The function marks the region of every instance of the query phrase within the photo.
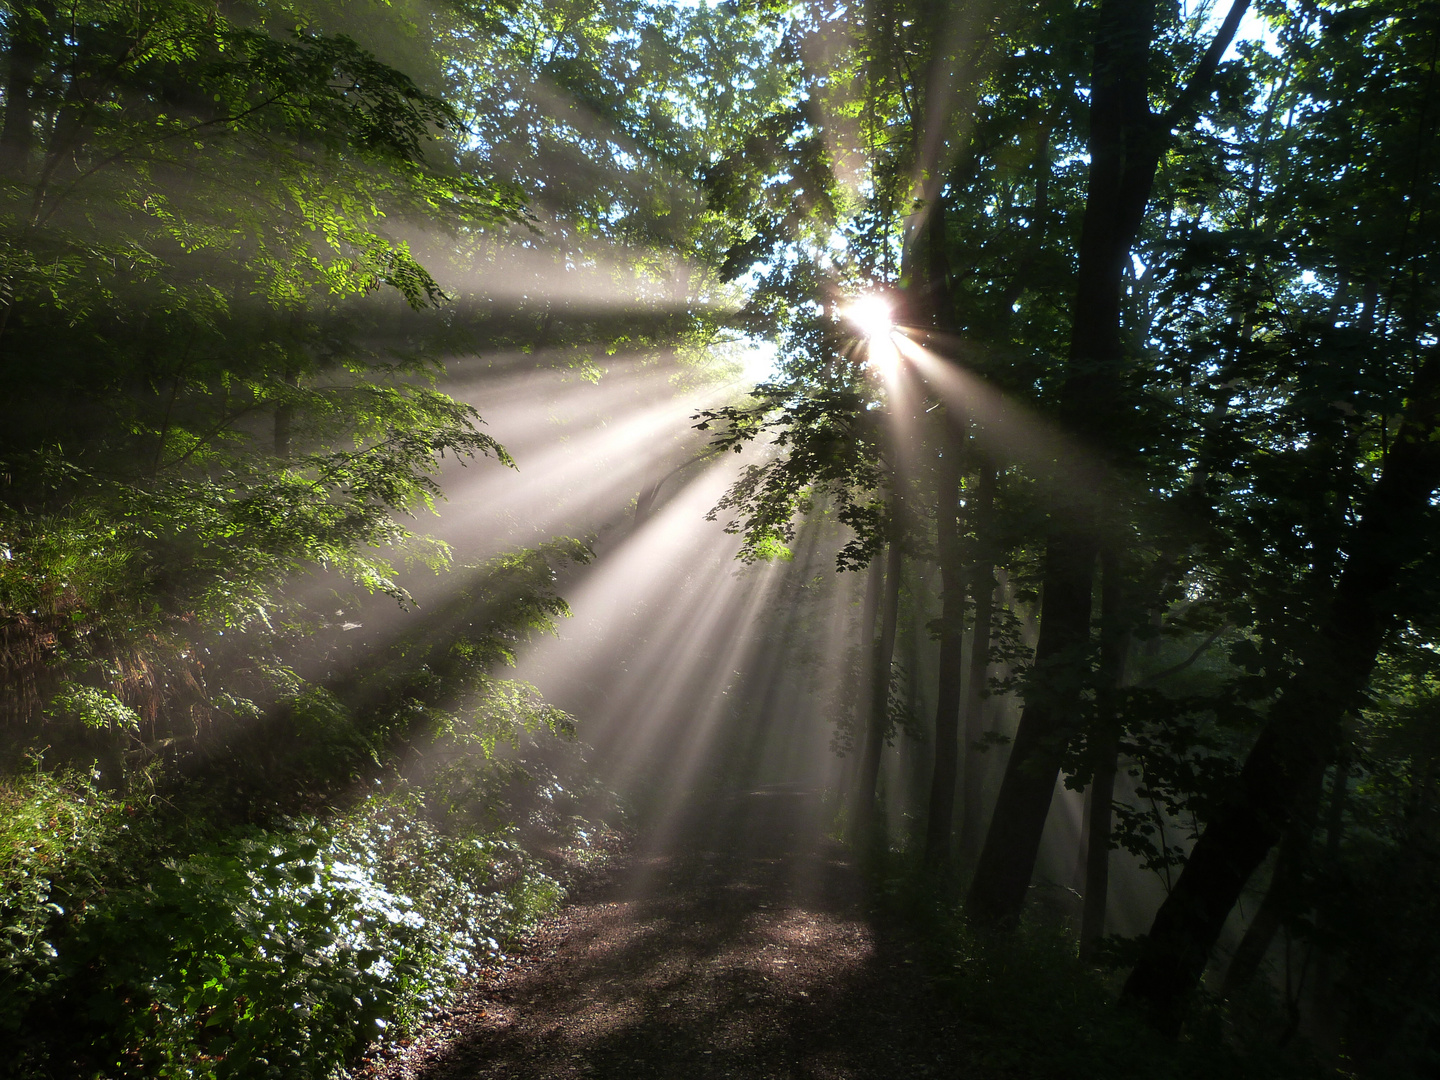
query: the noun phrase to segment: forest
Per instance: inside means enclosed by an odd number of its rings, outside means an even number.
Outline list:
[[[2,0],[0,36],[0,1078],[625,1077],[1431,1077],[1440,1062],[1440,3],[1419,0]]]

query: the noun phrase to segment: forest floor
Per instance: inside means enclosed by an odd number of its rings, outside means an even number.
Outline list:
[[[448,1009],[387,1061],[370,1063],[357,1073],[369,1080],[628,1078],[826,1080],[938,1076],[958,1072],[961,1054],[955,1015],[929,985],[918,945],[870,915],[863,877],[845,849],[824,836],[825,815],[817,792],[781,786],[736,793],[660,835],[646,836],[608,876],[581,889],[531,936],[517,960],[465,990]]]

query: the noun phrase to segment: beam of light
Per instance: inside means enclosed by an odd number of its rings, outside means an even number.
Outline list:
[[[438,530],[444,538],[467,550],[467,558],[488,557],[504,546],[533,543],[564,529],[584,531],[602,526],[613,509],[624,505],[678,448],[677,435],[693,438],[689,418],[699,409],[718,402],[716,394],[676,396],[614,418],[596,417],[563,433],[550,424],[540,430],[549,436],[550,446],[517,453],[517,470],[483,469],[450,479],[449,497],[451,504]],[[502,417],[488,426],[503,443],[512,444]]]
[[[1049,488],[1048,495],[1071,500],[1077,495],[1096,494],[1111,481],[1110,472],[1094,453],[1028,408],[965,369],[957,360],[944,358],[905,335],[895,334],[892,339],[902,357],[909,362],[948,407],[957,408],[977,421],[976,435],[998,461],[1023,465],[1031,477]]]
[[[866,365],[877,373],[893,391],[895,385],[898,381],[901,369],[901,355],[892,338],[895,335],[887,333],[884,337],[871,337],[867,343],[867,356]]]
[[[671,363],[607,357],[608,376],[595,384],[566,371],[523,371],[502,358],[490,372],[478,370],[480,361],[462,362],[446,389],[479,407],[490,432],[517,457],[519,469],[508,469],[491,460],[444,461],[439,479],[447,499],[437,506],[438,516],[423,515],[411,528],[451,544],[455,568],[446,574],[408,573],[403,581],[417,604],[402,610],[387,597],[362,595],[332,575],[318,574],[296,585],[295,598],[334,612],[333,591],[348,596],[339,606],[358,626],[344,637],[344,658],[337,670],[360,665],[407,634],[443,634],[455,618],[453,597],[479,583],[484,571],[466,568],[518,547],[527,547],[559,535],[599,538],[599,546],[625,528],[636,493],[704,449],[705,438],[690,427],[692,413],[740,389],[740,382],[686,388],[689,368]],[[702,518],[718,496],[693,510]]]
[[[841,307],[840,313],[844,319],[857,329],[873,348],[877,342],[887,342],[895,328],[893,305],[882,296],[872,293],[860,296]]]
[[[737,306],[737,298],[716,290],[699,296],[675,290],[675,282],[703,279],[703,273],[692,265],[657,253],[647,264],[637,265],[634,251],[613,243],[591,242],[589,250],[576,251],[555,240],[528,247],[496,247],[471,261],[465,271],[451,270],[445,282],[447,288],[473,293],[495,312],[552,309],[577,317],[639,311],[655,313],[692,311],[697,307],[709,309]]]
[[[716,777],[795,781],[820,787],[833,778],[837,764],[829,753],[830,717],[824,706],[815,704],[808,674],[778,660],[777,652],[809,646],[791,603],[778,602],[782,582],[811,581],[811,573],[832,567],[837,537],[824,550],[802,543],[799,562],[742,567],[733,560],[739,541],[703,516],[744,465],[731,455],[722,455],[681,486],[670,501],[623,540],[603,551],[592,571],[566,589],[575,617],[561,626],[557,637],[541,639],[525,649],[518,673],[541,687],[547,698],[581,716],[583,738],[596,749],[591,762],[616,787],[642,790],[657,838],[668,834],[694,807],[690,806]],[[823,686],[840,680],[844,648],[839,640],[815,660]],[[856,580],[850,574],[829,586],[848,614],[855,598]],[[824,616],[835,595],[815,600]]]

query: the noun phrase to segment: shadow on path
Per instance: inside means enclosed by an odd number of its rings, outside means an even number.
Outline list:
[[[455,1080],[462,1078],[776,1078],[817,1080],[940,1076],[958,1071],[956,1026],[932,995],[912,946],[867,919],[861,877],[843,848],[823,837],[823,812],[817,792],[779,785],[736,793],[641,847],[614,881],[542,925],[521,964],[474,990],[456,1006],[447,1030],[425,1036],[379,1075],[396,1080]]]

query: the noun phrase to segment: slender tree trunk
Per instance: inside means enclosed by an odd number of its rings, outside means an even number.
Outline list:
[[[966,435],[963,418],[946,405],[946,440],[937,493],[937,533],[943,589],[932,777],[924,851],[925,865],[933,870],[947,863],[950,856],[959,762],[959,727],[964,668],[964,614],[967,585],[960,543],[959,504],[962,471],[960,458]]]
[[[1344,816],[1351,763],[1348,744],[1342,746],[1336,761],[1330,798],[1327,809],[1326,842],[1326,860],[1329,867],[1335,867],[1338,863],[1344,828]],[[1334,1032],[1338,1026],[1337,996],[1335,992],[1335,953],[1330,949],[1321,947],[1316,960],[1315,995],[1315,1023],[1317,1032]],[[1321,922],[1322,931],[1328,928],[1326,920]]]
[[[273,419],[273,448],[275,456],[283,461],[289,458],[291,450],[291,443],[294,413],[294,406],[290,403],[283,403],[276,407]]]
[[[965,740],[965,772],[963,790],[963,815],[960,851],[967,862],[976,856],[983,836],[984,786],[990,756],[976,749],[986,731],[985,707],[989,668],[995,588],[994,554],[992,542],[994,505],[998,484],[998,473],[993,461],[982,455],[970,517],[975,536],[976,562],[971,588],[975,606],[964,706]]]
[[[1298,814],[1282,839],[1272,879],[1225,972],[1221,995],[1228,999],[1242,993],[1253,981],[1276,935],[1286,919],[1295,916],[1300,909],[1302,883],[1312,841],[1310,831],[1305,827],[1313,812],[1313,806],[1319,795],[1318,790],[1303,814]],[[1336,786],[1330,802],[1329,836],[1327,850],[1333,859],[1338,853],[1339,831],[1338,815],[1343,812],[1345,777],[1349,763],[1343,752],[1336,764]],[[1328,954],[1321,953],[1322,967],[1327,967]]]
[[[968,583],[961,540],[960,501],[964,457],[969,434],[966,418],[958,403],[944,404],[944,421],[937,484],[937,544],[943,591],[931,782],[923,856],[926,867],[935,870],[948,863],[951,854],[959,764],[960,720],[965,663],[964,642],[965,601]],[[954,300],[950,288],[945,205],[942,190],[935,190],[926,223],[926,295],[934,328],[947,336],[954,328]]]
[[[1014,926],[1024,904],[1061,763],[1078,718],[1089,650],[1094,566],[1098,548],[1089,493],[1098,486],[1099,477],[1055,485],[1057,504],[1045,559],[1040,631],[1026,701],[966,905],[968,917],[981,925]],[[1097,32],[1092,86],[1089,187],[1079,253],[1078,289],[1073,313],[1069,371],[1062,389],[1062,416],[1073,426],[1088,434],[1095,432],[1115,407],[1121,346],[1119,323],[1124,262],[1148,198],[1153,169],[1140,178],[1128,152],[1150,126],[1146,73],[1154,20],[1153,0],[1103,0]]]
[[[857,835],[863,839],[872,835],[878,821],[877,786],[888,727],[888,705],[903,559],[898,533],[899,497],[891,495],[892,534],[888,547],[880,613],[880,634],[875,640],[871,669],[870,698],[866,734],[855,796]]]
[[[33,149],[36,105],[34,95],[40,70],[49,52],[50,26],[54,18],[54,5],[46,0],[16,6],[11,26],[5,92],[5,116],[0,131],[0,168],[14,176],[24,175]]]
[[[1226,970],[1220,995],[1229,1000],[1243,992],[1253,981],[1283,921],[1294,912],[1306,850],[1310,841],[1309,835],[1294,829],[1288,832],[1281,844],[1271,881]]]
[[[1346,560],[1312,652],[1282,692],[1243,767],[1235,791],[1200,836],[1176,885],[1158,912],[1122,994],[1122,1001],[1143,1013],[1162,1033],[1178,1034],[1189,997],[1197,987],[1217,937],[1244,884],[1282,835],[1292,827],[1305,828],[1323,781],[1324,771],[1340,745],[1343,716],[1359,702],[1397,608],[1402,571],[1429,550],[1425,530],[1432,495],[1440,484],[1440,359],[1431,353],[1407,395],[1410,405],[1378,480],[1364,500],[1361,517],[1346,548]]]
[[[1047,558],[1040,636],[1035,655],[1035,671],[966,904],[968,917],[983,926],[1015,926],[1024,903],[1061,762],[1078,714],[1080,676],[1082,653],[1088,642],[1091,602],[1090,589],[1095,553],[1093,542],[1082,534],[1064,545],[1052,545]]]
[[[849,766],[844,772],[842,805],[849,807],[852,817],[859,812],[858,792],[860,788],[859,778],[863,768],[865,746],[869,723],[870,690],[874,676],[875,643],[879,627],[884,578],[884,560],[878,552],[867,568],[865,591],[862,604],[860,635],[861,657],[859,676],[853,701],[857,703],[854,716],[855,726]]]
[[[1127,626],[1122,571],[1117,553],[1110,547],[1102,555],[1101,616],[1101,669],[1093,752],[1094,769],[1086,825],[1086,863],[1080,939],[1080,959],[1089,960],[1104,933],[1108,896],[1111,828],[1121,726],[1115,692],[1124,686],[1131,636]]]

